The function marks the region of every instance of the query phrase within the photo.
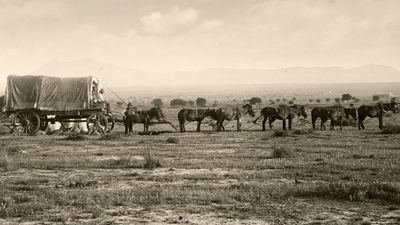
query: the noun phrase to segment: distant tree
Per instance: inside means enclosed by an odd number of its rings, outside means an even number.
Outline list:
[[[291,100],[287,103],[291,104],[294,104],[294,101]]]
[[[280,102],[280,99],[276,99],[276,102]]]
[[[200,97],[196,99],[196,105],[199,106],[205,106],[207,101],[205,98],[200,98]]]
[[[354,104],[352,103],[348,106],[353,107],[354,107]]]
[[[173,99],[172,101],[171,99],[170,105],[173,106],[185,106],[187,105],[187,101],[186,101],[182,99]]]
[[[352,99],[354,101],[356,101],[357,98],[353,96]]]
[[[270,105],[274,105],[275,103],[275,101],[273,99],[271,102],[270,100]]]
[[[320,103],[321,101],[321,99],[316,99],[316,103]]]
[[[122,107],[124,103],[119,101],[118,103],[117,101],[117,105],[120,107]]]
[[[195,101],[189,100],[188,103],[191,107],[192,106],[195,104]]]
[[[233,99],[233,102],[236,102],[237,100],[238,99]]]
[[[352,97],[348,92],[347,94],[343,94],[342,97],[342,102],[346,101],[350,101],[352,98]]]
[[[283,98],[282,101],[285,102],[286,102],[286,98]]]
[[[354,100],[355,104],[356,103],[360,102],[360,99],[356,98]]]
[[[379,101],[380,99],[380,97],[376,95],[373,96],[373,101]]]
[[[332,100],[330,98],[326,98],[326,102],[330,102]]]
[[[296,101],[296,97],[293,97],[292,100],[295,101]]]
[[[218,101],[215,100],[213,104],[213,107],[216,107],[218,105]]]
[[[163,101],[161,99],[157,98],[155,100],[154,98],[152,102],[151,102],[154,106],[159,107],[163,106]]]
[[[314,100],[315,99],[309,99],[309,101],[311,104]]]
[[[257,97],[253,97],[249,100],[250,104],[252,104],[253,105],[258,103],[262,103],[262,102],[261,98]]]
[[[341,98],[336,98],[333,100],[337,103],[340,103],[341,102]]]

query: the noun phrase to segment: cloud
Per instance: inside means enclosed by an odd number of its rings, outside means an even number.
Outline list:
[[[218,29],[219,28],[224,25],[224,22],[220,20],[208,20],[204,22],[204,23],[197,27],[191,30],[191,32],[196,33],[200,33],[207,32]]]
[[[161,12],[153,12],[149,15],[147,15],[141,18],[142,28],[138,32],[139,34],[148,35],[154,35],[158,36],[168,35],[172,35],[183,32],[188,30],[195,25],[199,18],[199,11],[193,8],[189,8],[185,10],[181,10],[176,6],[170,10],[169,14],[162,15]]]
[[[6,25],[11,23],[15,24],[16,22],[23,21],[27,22],[31,20],[46,19],[58,19],[56,20],[62,19],[65,14],[65,8],[61,2],[51,1],[2,1],[0,4],[0,14],[2,17],[1,24],[6,24]]]

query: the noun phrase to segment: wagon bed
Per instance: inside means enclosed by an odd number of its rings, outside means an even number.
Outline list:
[[[95,129],[102,133],[111,131],[114,126],[114,122],[112,118],[102,106],[95,102],[99,94],[99,82],[97,78],[93,77],[73,77],[63,78],[43,76],[27,75],[25,76],[11,75],[7,77],[7,84],[5,98],[7,116],[11,116],[13,131],[28,134],[33,134],[39,130],[45,130],[49,122],[54,124],[56,122],[86,122],[88,130]]]

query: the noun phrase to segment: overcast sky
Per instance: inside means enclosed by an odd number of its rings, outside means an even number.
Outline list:
[[[0,76],[5,78],[9,74],[28,74],[53,59],[67,62],[87,58],[123,67],[158,72],[166,72],[212,68],[263,69],[275,69],[294,66],[314,67],[319,66],[338,66],[350,68],[371,64],[380,64],[390,66],[400,70],[400,0],[394,0],[272,0],[105,0],[0,0]]]

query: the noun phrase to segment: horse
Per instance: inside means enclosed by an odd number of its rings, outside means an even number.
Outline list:
[[[185,109],[181,109],[178,113],[178,118],[180,130],[180,132],[185,133],[186,131],[185,126],[185,122],[188,121],[188,122],[197,121],[197,127],[196,131],[199,132],[200,132],[200,128],[202,120],[206,117],[208,116],[212,116],[213,111],[210,109],[191,109],[183,108]]]
[[[286,118],[288,121],[288,129],[291,130],[292,125],[292,121],[295,116],[303,116],[305,119],[308,116],[303,105],[294,105],[290,106],[284,106],[276,108],[274,107],[266,107],[261,110],[260,115],[257,119],[252,122],[256,123],[259,118],[259,117],[263,116],[264,118],[262,124],[262,130],[266,131],[265,124],[268,118],[269,120],[269,125],[271,130],[272,128],[272,123],[277,119],[282,120],[283,124],[283,130],[286,130]]]
[[[135,115],[132,116],[132,119],[134,124],[139,123],[143,123],[144,125],[144,131],[147,132],[148,132],[149,128],[149,123],[152,119],[156,118],[159,121],[165,117],[165,116],[161,108],[159,107],[154,107],[150,109],[142,111],[135,111]]]
[[[365,129],[363,122],[366,117],[372,117],[370,118],[379,117],[379,128],[382,129],[383,121],[383,115],[384,115],[386,111],[393,111],[393,113],[397,113],[399,108],[397,104],[393,101],[389,103],[378,103],[374,105],[363,105],[358,108],[358,128],[359,130],[364,129]]]
[[[312,118],[312,124],[314,131],[315,129],[315,123],[318,117],[321,119],[321,126],[320,130],[326,130],[324,123],[328,120],[331,120],[331,124],[330,129],[334,131],[334,124],[335,120],[339,120],[340,122],[340,130],[342,130],[343,116],[345,116],[344,108],[341,106],[336,106],[332,107],[317,107],[313,108],[311,112]]]
[[[241,125],[241,121],[242,115],[244,115],[248,114],[252,117],[256,116],[250,104],[246,104],[240,107],[228,108],[223,108],[225,109],[220,108],[211,113],[211,117],[217,121],[217,131],[221,131],[221,129],[222,129],[226,130],[223,128],[223,121],[226,120],[230,121],[235,120],[237,121],[237,131],[242,131]]]
[[[350,119],[350,115],[354,120],[355,121],[357,121],[357,109],[355,108],[344,108],[344,112],[346,119]]]

